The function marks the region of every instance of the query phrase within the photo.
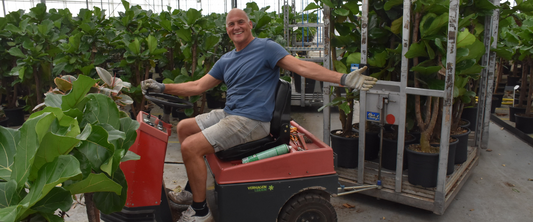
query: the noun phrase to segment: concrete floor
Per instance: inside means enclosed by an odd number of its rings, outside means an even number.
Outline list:
[[[355,194],[332,198],[331,201],[336,210],[340,222],[359,221],[449,221],[457,222],[468,221],[533,221],[533,148],[491,122],[489,148],[481,151],[479,164],[473,168],[472,174],[443,215],[436,215],[431,212],[389,201],[378,199],[360,194]],[[179,146],[174,128],[168,146],[166,159],[164,179],[167,187],[172,189],[178,186],[184,186],[186,179],[185,169],[181,161]],[[297,122],[319,138],[322,138],[322,114],[315,111],[317,107],[304,109],[297,107],[293,107],[292,117]],[[65,221],[87,221],[84,206],[80,203],[76,203],[68,213],[69,217]],[[334,112],[331,118],[332,129],[341,128]],[[346,203],[356,207],[348,209],[342,205]],[[173,123],[178,121],[174,118]]]

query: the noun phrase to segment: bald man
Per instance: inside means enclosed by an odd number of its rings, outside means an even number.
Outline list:
[[[206,203],[206,191],[207,169],[203,159],[205,155],[228,149],[240,144],[260,139],[267,136],[270,130],[270,122],[274,108],[276,88],[279,78],[280,68],[297,73],[307,78],[339,84],[359,90],[367,90],[375,84],[376,78],[360,75],[367,67],[348,74],[344,74],[329,70],[315,63],[300,60],[288,54],[284,48],[270,39],[255,38],[252,33],[253,24],[242,9],[231,9],[226,18],[226,31],[235,46],[234,50],[223,55],[206,75],[197,81],[175,84],[162,84],[150,79],[146,80],[141,83],[143,91],[148,91],[183,96],[189,96],[198,95],[219,84],[225,82],[228,88],[225,108],[216,110],[180,121],[177,126],[178,138],[180,142],[182,155],[189,181],[183,191],[178,193],[170,192],[169,197],[178,205],[188,207],[178,222],[191,221],[201,222],[214,221]]]

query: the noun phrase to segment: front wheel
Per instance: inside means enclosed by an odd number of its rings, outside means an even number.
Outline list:
[[[290,200],[282,209],[278,217],[278,222],[337,222],[337,215],[335,209],[327,199],[323,197],[318,194],[312,193],[302,193],[304,194],[299,194]]]

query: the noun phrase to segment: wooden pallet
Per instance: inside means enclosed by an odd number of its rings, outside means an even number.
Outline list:
[[[475,147],[469,146],[468,149],[468,159],[462,164],[456,164],[454,173],[446,176],[446,197],[446,206],[448,206],[450,201],[447,201],[456,194],[462,185],[470,170],[477,161],[478,153]],[[433,210],[433,203],[435,198],[436,188],[427,188],[417,185],[413,185],[408,182],[408,170],[404,170],[402,173],[402,191],[400,194],[408,198],[419,200],[417,201],[427,202],[427,206],[423,207],[407,203],[403,203],[405,204],[429,210]],[[357,184],[358,173],[358,169],[339,168],[335,168],[339,177],[339,181],[348,185],[353,185]],[[395,180],[396,172],[389,170],[383,168],[381,173],[383,189],[379,192],[397,193],[395,191]],[[365,161],[365,169],[364,184],[368,184],[373,185],[377,183],[378,171],[378,163],[371,161]],[[393,201],[401,203],[401,201],[393,200]]]

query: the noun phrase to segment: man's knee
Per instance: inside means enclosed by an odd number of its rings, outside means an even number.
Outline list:
[[[201,131],[195,119],[196,118],[186,118],[188,119],[184,119],[178,122],[177,127],[177,131],[178,137],[182,137],[182,136],[186,137],[192,135]]]
[[[212,153],[214,153],[214,149],[212,145],[206,139],[201,132],[199,132],[195,134],[188,137],[181,142],[181,152],[183,157],[199,157]]]

